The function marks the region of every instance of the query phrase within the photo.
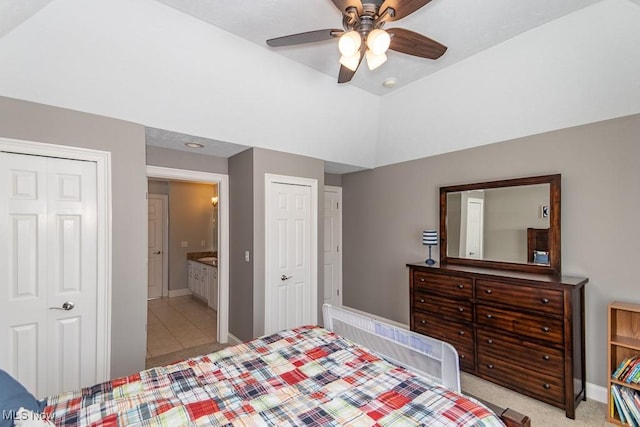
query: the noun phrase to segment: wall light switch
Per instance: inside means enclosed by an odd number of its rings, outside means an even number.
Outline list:
[[[249,251],[245,251],[245,262],[250,262],[250,253]]]
[[[206,246],[206,242],[205,240],[201,240],[201,247],[205,247]]]
[[[188,247],[188,241],[182,241],[181,243],[181,247],[186,248]]]

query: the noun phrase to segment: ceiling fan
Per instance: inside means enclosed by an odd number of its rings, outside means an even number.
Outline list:
[[[395,21],[407,16],[429,3],[432,0],[331,0],[343,15],[343,29],[325,29],[295,34],[266,40],[267,46],[278,47],[309,43],[339,38],[339,48],[341,55],[338,83],[345,83],[350,81],[365,56],[368,66],[372,70],[380,66],[387,60],[386,51],[389,49],[406,54],[431,59],[437,59],[445,53],[447,47],[436,41],[420,34],[403,28],[392,28],[385,30],[383,28],[387,22]]]

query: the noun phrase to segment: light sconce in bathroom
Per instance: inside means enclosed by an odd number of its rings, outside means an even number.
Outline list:
[[[211,199],[211,203],[213,207],[217,207],[218,203],[218,197],[212,197]]]

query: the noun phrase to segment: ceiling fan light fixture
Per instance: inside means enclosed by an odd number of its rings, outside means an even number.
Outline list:
[[[339,62],[345,67],[352,71],[356,71],[360,62],[360,55],[357,51],[356,53],[350,56],[342,55]]]
[[[348,57],[352,56],[359,51],[362,42],[362,38],[358,32],[352,30],[345,33],[340,37],[339,42],[339,50],[342,55]]]
[[[365,54],[367,62],[368,67],[371,71],[375,69],[382,65],[387,59],[386,53],[377,54],[371,51],[372,50],[367,50]]]
[[[378,55],[384,54],[388,49],[390,45],[390,36],[385,30],[379,29],[374,29],[368,34],[367,39],[367,45],[370,51]]]

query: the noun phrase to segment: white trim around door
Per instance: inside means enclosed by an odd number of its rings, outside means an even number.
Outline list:
[[[228,337],[229,295],[229,179],[228,175],[222,174],[178,169],[153,166],[147,166],[147,178],[155,178],[204,183],[218,184],[219,198],[218,210],[219,214],[219,226],[218,268],[219,286],[217,321],[218,333],[217,331],[218,342],[227,343]]]
[[[39,142],[10,139],[0,137],[0,151],[29,155],[95,162],[96,166],[97,230],[97,265],[96,273],[97,277],[96,326],[96,382],[103,382],[110,379],[111,349],[111,320],[112,256],[112,211],[111,166],[111,152]]]
[[[275,321],[272,304],[272,297],[269,293],[269,280],[280,271],[276,264],[275,251],[270,245],[277,241],[272,226],[274,212],[272,211],[273,199],[272,188],[274,184],[281,184],[310,187],[310,237],[303,251],[308,251],[309,257],[309,294],[310,323],[318,325],[318,201],[318,183],[316,179],[278,175],[266,173],[265,178],[265,290],[264,326],[265,333],[276,332],[272,328]],[[301,310],[299,306],[290,308]]]

